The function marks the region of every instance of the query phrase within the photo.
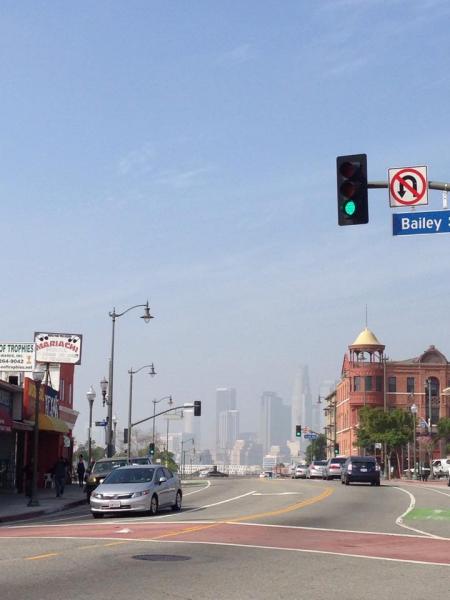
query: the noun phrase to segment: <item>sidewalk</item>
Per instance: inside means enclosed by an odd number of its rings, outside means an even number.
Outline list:
[[[7,522],[26,519],[39,516],[58,512],[84,504],[86,504],[86,496],[77,484],[66,485],[63,497],[56,497],[54,489],[38,489],[38,496],[39,506],[30,507],[26,506],[29,500],[24,494],[10,493],[4,493],[0,492],[0,524]]]
[[[381,478],[381,482],[386,485],[390,483],[395,484],[401,483],[406,484],[404,483],[412,484],[425,487],[435,486],[444,487],[448,485],[448,478],[433,479],[435,480],[429,479],[426,481],[409,479],[405,478],[399,479],[393,478],[388,480],[382,479]]]

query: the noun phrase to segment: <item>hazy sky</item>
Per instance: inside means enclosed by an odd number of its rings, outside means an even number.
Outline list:
[[[257,430],[256,408],[262,390],[274,390],[289,402],[296,368],[301,362],[309,365],[314,396],[321,380],[338,378],[345,350],[365,325],[365,308],[368,304],[369,324],[393,359],[414,357],[433,344],[450,357],[449,324],[448,235],[393,237],[387,190],[370,191],[370,224],[363,226],[337,227],[335,156],[365,151],[371,180],[387,179],[387,168],[428,164],[430,180],[450,181],[449,141],[450,41],[446,27],[450,16],[449,1],[276,0],[36,2],[3,0],[0,12],[0,150],[0,194],[2,201],[2,341],[31,341],[35,329],[84,334],[82,365],[76,369],[75,406],[81,412],[75,434],[84,440],[88,417],[86,391],[107,374],[112,325],[107,313],[115,306],[118,311],[149,300],[155,319],[146,326],[134,310],[117,321],[115,384],[115,408],[121,429],[127,420],[128,370],[153,361],[159,374],[153,380],[142,372],[135,376],[135,418],[151,415],[151,400],[171,393],[177,402],[203,400],[203,430],[211,429],[217,385],[236,387],[243,430]],[[441,208],[441,192],[430,192],[430,208]],[[95,419],[106,414],[96,399]]]

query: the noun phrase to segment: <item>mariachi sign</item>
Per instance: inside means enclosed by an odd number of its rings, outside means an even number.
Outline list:
[[[36,332],[34,337],[35,345],[35,358],[37,362],[48,363],[58,363],[81,364],[81,355],[82,335],[78,334]]]

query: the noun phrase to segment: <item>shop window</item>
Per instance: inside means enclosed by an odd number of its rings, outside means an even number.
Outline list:
[[[396,393],[396,378],[395,376],[391,376],[389,377],[388,378],[388,392],[392,393]]]
[[[355,376],[354,379],[354,391],[356,392],[361,391],[361,377],[359,376]]]

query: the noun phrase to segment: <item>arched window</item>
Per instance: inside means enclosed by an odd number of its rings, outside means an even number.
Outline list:
[[[430,419],[430,404],[431,406],[431,424],[435,425],[439,419],[439,380],[434,377],[428,377],[425,382],[425,394],[426,420]]]

